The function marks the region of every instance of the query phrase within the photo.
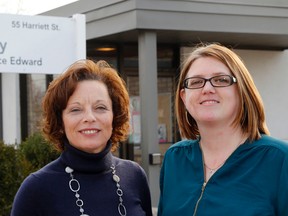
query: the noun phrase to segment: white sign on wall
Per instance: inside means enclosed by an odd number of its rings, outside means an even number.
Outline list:
[[[86,40],[85,15],[77,14],[71,18],[67,18],[46,16],[34,16],[20,15],[0,14],[0,73],[12,72],[17,73],[32,73],[55,74],[63,72],[70,64],[79,59],[82,59],[86,57]]]

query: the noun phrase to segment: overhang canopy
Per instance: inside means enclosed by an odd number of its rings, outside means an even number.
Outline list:
[[[151,30],[157,32],[157,39],[158,43],[169,43],[185,45],[189,46],[201,42],[218,42],[240,48],[265,49],[283,50],[288,48],[288,3],[280,0],[276,1],[261,0],[239,1],[227,0],[209,1],[199,0],[197,1],[171,0],[81,0],[70,4],[47,12],[42,15],[63,16],[69,17],[77,13],[81,13],[86,15],[87,40],[102,42],[138,42],[138,30]]]

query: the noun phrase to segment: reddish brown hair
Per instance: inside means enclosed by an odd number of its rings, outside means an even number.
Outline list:
[[[43,99],[42,105],[43,109],[43,132],[46,138],[55,145],[58,150],[63,151],[64,149],[64,143],[67,139],[67,138],[64,132],[64,127],[62,117],[62,113],[65,108],[70,97],[74,92],[78,83],[85,80],[96,80],[104,83],[107,87],[109,95],[112,101],[113,113],[113,131],[110,139],[112,143],[112,147],[111,151],[115,151],[119,142],[126,140],[129,132],[129,97],[125,83],[115,70],[109,66],[109,64],[104,61],[99,61],[96,63],[91,60],[80,60],[71,65],[66,71],[51,82]]]

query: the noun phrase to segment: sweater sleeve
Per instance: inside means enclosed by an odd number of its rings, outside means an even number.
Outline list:
[[[143,208],[146,213],[146,216],[152,216],[151,198],[151,196],[148,182],[146,174],[144,170],[143,170],[141,166],[140,168],[142,187],[140,185],[142,197],[142,204]]]
[[[152,216],[151,197],[150,190],[147,177],[145,172],[143,168],[139,164],[135,162],[121,159],[117,159],[119,162],[117,169],[118,169],[120,176],[124,193],[124,202],[127,208],[127,215],[143,215],[144,212],[146,216]],[[141,205],[141,210],[136,206]],[[128,197],[125,202],[125,196]],[[129,210],[130,208],[130,212],[128,212]]]
[[[36,177],[32,174],[30,174],[22,183],[20,187],[15,196],[13,203],[11,214],[11,216],[17,216],[32,215],[36,216],[41,214],[37,211],[37,205],[39,208],[40,193],[41,193],[38,187],[39,183],[39,182]]]

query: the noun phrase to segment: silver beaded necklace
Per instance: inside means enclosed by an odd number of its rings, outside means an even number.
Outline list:
[[[80,198],[80,194],[78,193],[80,190],[80,184],[78,180],[74,178],[73,171],[75,171],[71,168],[67,166],[65,169],[65,172],[69,174],[71,178],[69,182],[69,187],[71,191],[75,193],[76,200],[76,204],[79,208],[80,214],[80,216],[89,216],[88,214],[84,214],[84,209],[83,207],[84,203],[82,199]],[[126,216],[126,208],[123,203],[123,197],[122,199],[123,193],[119,183],[120,181],[120,177],[116,174],[116,170],[114,165],[112,163],[112,166],[110,167],[112,171],[112,176],[117,188],[116,193],[118,196],[119,197],[118,212],[120,216]],[[74,184],[74,188],[73,186]]]

